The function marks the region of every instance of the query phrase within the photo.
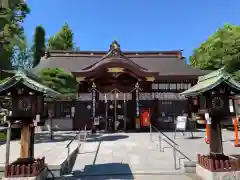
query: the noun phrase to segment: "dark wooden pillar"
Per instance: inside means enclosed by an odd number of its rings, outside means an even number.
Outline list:
[[[223,153],[222,138],[221,125],[219,119],[215,117],[216,118],[212,117],[212,120],[210,125],[209,123],[210,135],[210,153],[213,154],[221,154]]]
[[[28,145],[30,145],[29,141],[30,143],[31,132],[30,134],[31,130],[30,132],[30,126],[27,124],[23,124],[21,130],[21,142],[20,140],[21,147],[20,158],[28,158],[29,154],[30,146]]]
[[[29,149],[30,147],[29,152],[29,158],[34,158],[34,146],[35,134],[34,136],[35,132],[35,128],[36,127],[32,126],[30,128],[30,140],[29,144],[30,142]]]

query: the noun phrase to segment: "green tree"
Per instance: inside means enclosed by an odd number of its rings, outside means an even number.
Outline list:
[[[42,83],[51,88],[61,93],[66,94],[74,94],[76,93],[77,85],[76,80],[72,74],[73,73],[66,72],[62,69],[58,68],[49,68],[41,70],[40,75],[40,77],[42,81]]]
[[[37,26],[35,29],[34,39],[34,43],[32,47],[33,57],[33,67],[37,66],[39,64],[41,57],[43,57],[45,53],[46,48],[45,45],[45,31],[43,27],[41,26]]]
[[[0,80],[1,78],[1,70],[4,69],[10,69],[11,67],[11,61],[13,55],[14,57],[14,50],[16,50],[16,46],[21,46],[24,40],[24,35],[23,22],[25,18],[30,11],[26,3],[22,0],[9,0],[5,2],[8,2],[7,6],[0,8]]]
[[[14,52],[11,58],[12,67],[15,69],[18,69],[20,67],[25,69],[26,68],[32,68],[33,66],[33,58],[32,51],[29,49],[26,41],[23,41],[22,43],[17,46],[14,46],[13,52]]]
[[[60,31],[58,32],[53,36],[48,39],[48,49],[53,50],[70,50],[74,49],[73,37],[73,33],[71,29],[70,28],[66,22],[62,27]]]
[[[234,73],[237,77],[238,75],[237,71],[240,70],[240,26],[236,26],[229,24],[227,24],[220,28],[211,36],[204,42],[200,45],[200,47],[194,50],[193,54],[190,58],[190,64],[195,67],[198,67],[202,69],[214,70],[222,67],[225,66],[227,70],[231,73]]]

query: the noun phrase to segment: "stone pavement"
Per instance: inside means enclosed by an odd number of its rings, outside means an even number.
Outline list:
[[[36,133],[35,136],[35,145],[34,147],[35,157],[41,157],[45,156],[46,160],[46,163],[53,165],[57,165],[63,161],[65,158],[66,160],[67,150],[66,145],[69,143],[76,134],[75,132],[54,132],[54,140],[50,140],[50,137],[48,132],[42,132],[40,133]],[[19,158],[20,154],[20,141],[11,141],[10,150],[10,163]],[[5,162],[6,145],[5,144],[0,146],[0,167],[4,166]],[[77,146],[77,140],[72,143],[70,147],[70,151],[73,151]]]
[[[80,151],[72,171],[72,175],[63,177],[62,179],[77,180],[77,179],[90,180],[99,179],[97,180],[105,179],[137,179],[141,180],[146,179],[156,179],[167,180],[173,179],[186,180],[197,179],[194,175],[190,176],[182,173],[181,170],[175,170],[173,160],[172,150],[166,148],[165,152],[159,152],[159,148],[157,143],[151,141],[149,133],[117,133],[115,134],[105,134],[90,138],[88,138],[86,143],[81,146]]]
[[[78,176],[72,177],[63,177],[57,180],[202,180],[195,176],[197,175],[187,174],[175,174],[177,175],[169,174],[163,174],[159,175],[155,174],[143,175],[139,175],[133,174],[135,175],[117,175],[99,176],[95,176],[77,177]]]
[[[196,154],[200,152],[201,154],[205,154],[209,153],[209,145],[205,143],[204,139],[205,137],[205,131],[201,131],[199,132],[195,132],[193,133],[194,137],[195,138],[191,139],[191,134],[188,132],[185,133],[185,136],[181,135],[183,134],[179,132],[177,132],[176,140],[174,141],[180,145],[179,149],[192,160],[196,161]],[[240,154],[240,147],[235,147],[233,146],[234,142],[234,136],[233,138],[234,132],[235,131],[225,130],[226,129],[222,130],[223,142],[223,152],[228,155],[235,154]],[[174,138],[174,134],[175,133],[171,132],[164,133],[173,139]],[[153,138],[154,141],[158,141],[158,137],[157,133],[154,133]]]

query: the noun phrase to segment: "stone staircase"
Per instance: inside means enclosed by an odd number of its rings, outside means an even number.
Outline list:
[[[104,134],[88,137],[85,143],[80,147],[78,156],[76,160],[71,174],[61,177],[61,179],[67,179],[71,180],[78,179],[89,180],[100,179],[140,179],[138,180],[147,179],[153,179],[169,180],[177,178],[181,180],[189,180],[194,179],[198,180],[199,178],[194,174],[183,173],[182,169],[175,170],[172,155],[172,149],[165,149],[165,152],[160,152],[158,143],[150,140],[148,133],[132,133],[128,134],[122,133],[117,133],[115,134]],[[167,148],[167,143],[163,145]]]

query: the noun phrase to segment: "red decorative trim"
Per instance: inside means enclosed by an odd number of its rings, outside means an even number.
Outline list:
[[[197,154],[198,160],[199,165],[208,170],[212,172],[218,172],[235,171],[240,170],[240,159],[233,159],[230,157],[223,155],[217,158],[215,158],[209,155],[203,155]]]
[[[15,161],[14,162],[10,164],[5,167],[4,176],[5,177],[7,178],[12,177],[32,177],[36,176],[44,169],[46,165],[45,164],[45,157],[41,158],[43,159],[36,159],[34,160],[30,163],[19,162],[19,160]]]

